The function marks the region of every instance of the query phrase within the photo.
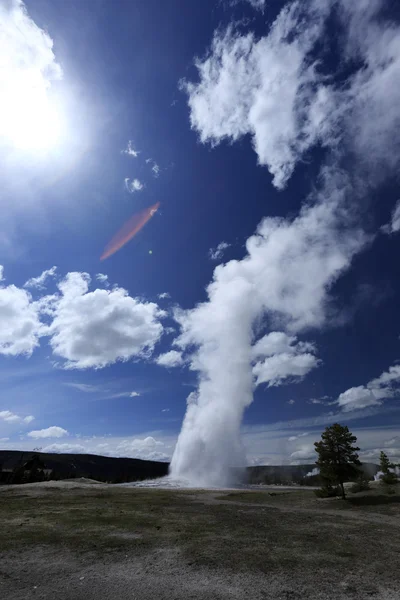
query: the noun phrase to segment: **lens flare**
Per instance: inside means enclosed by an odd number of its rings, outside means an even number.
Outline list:
[[[112,239],[106,247],[100,259],[101,260],[105,260],[120,249],[139,232],[157,211],[160,205],[160,202],[157,203],[132,216],[123,226]]]

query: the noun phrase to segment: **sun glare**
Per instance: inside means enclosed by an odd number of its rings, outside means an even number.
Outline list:
[[[4,135],[15,148],[26,151],[45,151],[53,148],[60,142],[62,134],[62,121],[61,116],[56,106],[48,95],[48,91],[41,86],[28,86],[25,79],[20,87],[17,82],[8,90],[7,98],[3,98],[3,122],[2,127]],[[27,87],[30,91],[27,95]]]

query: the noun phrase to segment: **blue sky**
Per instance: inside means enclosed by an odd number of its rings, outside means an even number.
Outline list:
[[[313,462],[313,442],[325,426],[339,420],[357,433],[364,460],[376,460],[381,448],[400,460],[400,349],[399,284],[400,216],[398,170],[400,159],[400,13],[390,2],[375,0],[352,7],[343,0],[316,0],[308,4],[254,1],[72,1],[67,2],[0,0],[1,54],[5,59],[0,82],[1,229],[0,346],[0,447],[85,452],[170,460],[186,414],[174,462],[185,473],[201,450],[205,466],[217,455],[240,461],[244,442],[247,463]],[[160,209],[131,241],[105,261],[99,261],[105,246],[131,216],[159,202]]]

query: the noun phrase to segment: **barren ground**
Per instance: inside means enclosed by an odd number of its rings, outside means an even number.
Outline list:
[[[156,489],[128,488],[99,484],[58,482],[53,484],[35,484],[0,487],[0,597],[9,600],[44,599],[55,600],[208,599],[294,600],[305,599],[400,600],[400,490],[393,494],[383,494],[381,489],[350,496],[348,504],[338,499],[317,500],[312,492],[230,491],[168,491]]]

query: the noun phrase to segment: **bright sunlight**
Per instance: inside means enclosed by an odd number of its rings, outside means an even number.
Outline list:
[[[47,90],[41,86],[27,85],[26,78],[28,74],[24,73],[24,81],[16,81],[1,102],[2,106],[2,122],[1,127],[3,135],[16,148],[27,151],[42,150],[49,150],[60,142],[62,135],[62,119],[57,107],[52,104],[47,94]]]

